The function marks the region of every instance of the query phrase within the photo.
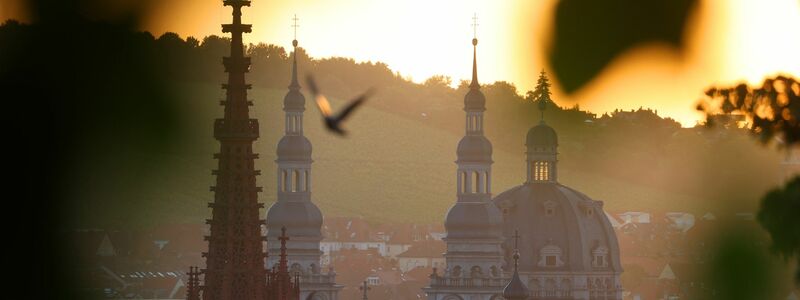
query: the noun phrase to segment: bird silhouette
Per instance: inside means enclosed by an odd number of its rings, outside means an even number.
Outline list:
[[[312,93],[316,103],[324,119],[324,122],[328,130],[339,135],[345,136],[347,132],[341,128],[341,123],[359,106],[368,98],[372,95],[373,91],[371,88],[366,92],[353,100],[340,112],[336,115],[332,114],[331,106],[327,98],[321,94],[312,76],[307,77],[308,86]]]

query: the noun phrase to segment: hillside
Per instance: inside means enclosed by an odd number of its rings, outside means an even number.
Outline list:
[[[343,139],[324,132],[316,108],[307,103],[305,133],[314,145],[312,176],[312,197],[326,216],[362,216],[373,222],[441,222],[447,210],[455,199],[455,148],[460,135],[429,125],[430,120],[421,116],[415,120],[368,106],[360,109],[346,125],[352,134]],[[207,189],[214,182],[210,170],[216,167],[212,155],[218,148],[211,135],[211,125],[215,117],[221,113],[214,100],[223,95],[216,85],[186,85],[182,105],[188,110],[181,122],[185,138],[183,147],[158,158],[164,163],[159,171],[150,173],[135,192],[120,195],[115,201],[97,201],[99,206],[77,208],[81,221],[88,224],[143,225],[166,222],[201,222],[210,212],[206,205],[214,195]],[[686,195],[677,195],[582,171],[561,168],[561,182],[605,202],[606,209],[615,211],[640,209],[677,210],[693,209],[700,199]],[[285,91],[273,89],[254,89],[250,94],[255,103],[254,110],[261,123],[261,136],[255,146],[260,156],[256,167],[263,171],[258,180],[264,190],[260,199],[268,205],[276,199],[275,145],[283,132],[282,99]],[[519,132],[519,151],[515,153],[494,148],[493,189],[496,194],[523,182],[525,177],[523,139],[526,132]],[[126,212],[134,208],[142,213],[132,214]],[[342,104],[339,100],[333,99],[334,108]],[[382,101],[379,94],[373,101]],[[115,205],[116,200],[127,204]],[[100,211],[106,214],[93,214]]]

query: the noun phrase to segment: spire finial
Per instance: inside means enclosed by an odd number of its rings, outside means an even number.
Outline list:
[[[297,45],[297,29],[299,26],[297,23],[298,19],[299,20],[296,15],[296,13],[292,19],[293,21],[293,25],[290,25],[293,27],[294,31],[294,37],[293,46],[296,47]]]
[[[477,18],[477,13],[474,13],[472,26],[473,26],[474,35],[473,36],[473,44],[477,44],[477,28],[479,24],[477,23],[478,17]]]
[[[300,87],[299,83],[297,79],[297,48],[298,44],[297,37],[297,29],[299,26],[297,23],[298,19],[296,13],[292,19],[294,21],[292,26],[294,30],[294,38],[292,42],[293,48],[292,76],[292,81],[289,88],[294,89],[299,89]]]
[[[473,17],[473,24],[472,24],[474,32],[474,36],[472,40],[473,48],[473,64],[472,77],[472,81],[470,85],[470,88],[476,89],[480,88],[477,77],[477,67],[476,50],[478,42],[477,37],[477,25],[478,27],[477,18],[478,20],[476,12]]]

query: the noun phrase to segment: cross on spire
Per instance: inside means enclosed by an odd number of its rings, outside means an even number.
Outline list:
[[[518,230],[515,230],[515,234],[511,237],[513,237],[515,242],[514,247],[516,249],[518,249],[518,242],[520,237],[521,237],[518,232]]]
[[[298,19],[299,20],[295,14],[293,18],[292,17],[293,23],[291,26],[294,30],[294,40],[298,39],[297,38],[297,28],[300,26],[297,23]]]
[[[363,291],[363,300],[368,300],[367,292],[371,289],[367,284],[367,281],[365,280],[362,285],[363,286],[359,287],[359,290]]]
[[[477,38],[477,28],[479,24],[477,22],[478,20],[477,13],[474,13],[472,27],[473,25],[474,34],[473,38]]]

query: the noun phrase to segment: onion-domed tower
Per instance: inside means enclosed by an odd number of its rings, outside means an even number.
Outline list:
[[[300,91],[300,86],[297,79],[297,39],[293,43],[292,77],[288,92],[284,99],[285,123],[285,134],[277,144],[277,200],[268,210],[266,220],[268,253],[279,253],[281,245],[279,241],[284,226],[289,237],[286,247],[289,269],[293,275],[299,275],[301,299],[335,300],[342,286],[335,284],[335,275],[332,271],[324,273],[320,268],[320,259],[322,254],[320,250],[321,232],[323,217],[320,210],[311,200],[311,182],[312,146],[310,142],[303,134],[303,113],[305,109],[305,98]],[[268,256],[267,267],[271,268],[279,264],[279,256]]]
[[[447,251],[444,255],[447,267],[443,277],[433,274],[431,285],[425,289],[430,299],[498,299],[506,282],[502,277],[503,254],[501,246],[503,242],[502,231],[502,214],[491,202],[491,180],[492,146],[489,140],[483,135],[484,129],[483,115],[485,110],[485,97],[480,90],[477,75],[476,51],[478,40],[473,38],[473,59],[472,80],[464,100],[464,110],[466,114],[466,133],[459,143],[457,149],[457,201],[448,211],[445,222]],[[484,283],[464,293],[458,289],[471,285],[476,282]]]
[[[503,235],[510,238],[517,228],[521,229],[521,239],[518,251],[523,254],[518,264],[519,275],[527,285],[533,299],[551,298],[568,299],[622,299],[622,290],[620,280],[621,268],[618,242],[614,231],[602,208],[603,201],[594,200],[580,192],[559,183],[557,179],[557,153],[558,141],[556,131],[544,122],[544,109],[550,100],[546,75],[542,72],[536,92],[542,115],[540,123],[529,130],[526,137],[527,155],[527,180],[521,185],[499,194],[493,201],[503,213]],[[512,257],[511,246],[506,238],[506,258]]]
[[[503,296],[505,300],[527,300],[529,297],[529,291],[526,286],[520,278],[518,271],[518,263],[520,256],[518,249],[518,244],[519,234],[515,230],[515,247],[513,256],[514,262],[513,274],[509,282],[503,290]]]

